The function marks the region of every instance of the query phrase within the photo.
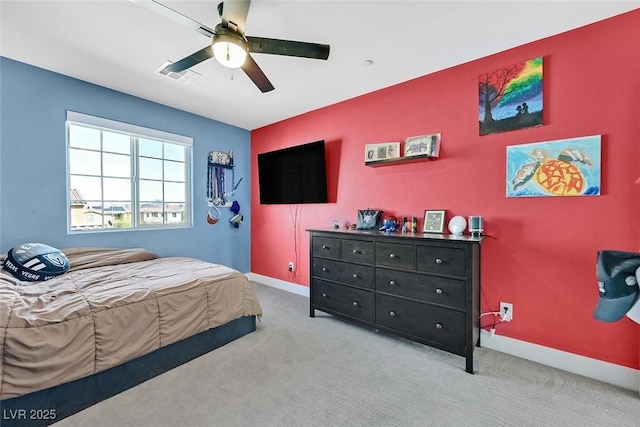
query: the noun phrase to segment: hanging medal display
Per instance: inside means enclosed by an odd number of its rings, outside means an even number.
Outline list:
[[[232,203],[229,199],[234,193],[237,186],[235,180],[233,158],[233,151],[228,152],[210,151],[208,161],[207,192],[208,205],[209,209],[207,213],[207,222],[210,224],[216,224],[220,215],[220,207],[231,207]]]

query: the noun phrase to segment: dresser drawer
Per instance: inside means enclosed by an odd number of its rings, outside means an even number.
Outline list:
[[[465,351],[465,313],[453,310],[437,307],[427,304],[380,294],[376,294],[375,300],[376,314],[376,324],[389,329],[403,333],[419,340],[435,343],[448,349],[459,353]]]
[[[410,269],[414,269],[415,259],[414,245],[404,244],[389,243],[382,241],[377,241],[375,244],[375,257],[376,265],[380,265],[399,268]]]
[[[464,249],[447,248],[432,246],[417,246],[416,252],[417,256],[417,264],[416,269],[419,271],[462,277],[466,277],[466,253]]]
[[[443,305],[461,309],[465,309],[465,300],[466,290],[465,281],[399,271],[381,268],[377,268],[375,274],[375,287],[376,291]]]
[[[325,237],[319,236],[314,236],[312,240],[312,252],[314,256],[318,256],[335,259],[340,259],[340,239],[336,238]]]
[[[312,272],[313,276],[324,279],[369,289],[373,289],[374,285],[374,270],[373,266],[360,265],[314,257],[313,260]]]
[[[314,307],[337,312],[351,317],[373,323],[374,317],[374,297],[372,292],[341,285],[327,282],[313,278],[312,294]]]
[[[342,256],[341,258],[346,261],[358,262],[359,263],[372,264],[374,259],[373,242],[371,241],[365,241],[349,239],[343,239],[341,249]]]

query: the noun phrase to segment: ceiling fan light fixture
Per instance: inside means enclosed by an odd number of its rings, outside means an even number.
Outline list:
[[[212,45],[214,56],[219,63],[229,68],[240,68],[244,63],[247,56],[247,47],[245,42],[238,37],[228,34],[215,34],[212,39]]]

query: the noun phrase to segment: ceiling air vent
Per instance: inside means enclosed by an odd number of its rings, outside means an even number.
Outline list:
[[[198,73],[189,69],[185,70],[181,72],[177,72],[165,71],[165,68],[173,63],[170,61],[168,61],[155,71],[157,73],[166,76],[171,79],[181,82],[183,84],[187,84],[194,80],[197,76],[198,77],[202,75]]]

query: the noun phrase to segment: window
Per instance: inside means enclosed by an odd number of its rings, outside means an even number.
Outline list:
[[[83,232],[88,231],[186,227],[191,226],[191,138],[67,111],[67,122],[68,220],[69,232]]]

